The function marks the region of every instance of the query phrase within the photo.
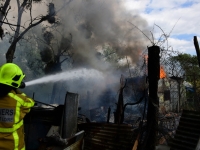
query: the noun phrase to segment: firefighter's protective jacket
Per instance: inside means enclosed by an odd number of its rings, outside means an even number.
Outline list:
[[[34,101],[23,93],[17,92],[13,90],[5,96],[4,97],[0,97],[0,150],[25,150],[24,133],[23,119],[25,116],[30,110],[30,108],[34,106]]]

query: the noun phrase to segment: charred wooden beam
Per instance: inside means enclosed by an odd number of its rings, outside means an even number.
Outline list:
[[[196,50],[198,62],[199,64],[199,69],[200,67],[200,50],[197,38],[197,36],[194,36],[194,45]],[[197,95],[196,90],[195,90],[194,97],[195,101],[194,102],[196,108],[194,109],[199,110],[197,99]],[[195,74],[193,75],[194,81],[193,79],[194,83],[194,89],[197,89],[196,88],[196,81],[195,83],[196,79]]]
[[[200,66],[200,50],[197,38],[197,36],[194,36],[194,45],[196,50],[198,62],[199,64],[199,68]]]
[[[118,124],[122,124],[124,120],[124,112],[123,114],[124,108],[123,110],[124,106],[123,93],[123,91],[126,86],[126,80],[124,84],[123,77],[124,76],[121,76],[120,81],[121,86],[120,89],[118,100],[116,112],[114,114],[115,120],[114,118],[114,123]]]
[[[157,142],[156,138],[157,134],[158,122],[158,114],[159,100],[157,94],[158,86],[158,82],[160,74],[160,58],[159,56],[160,50],[159,46],[150,46],[152,47],[148,47],[148,70],[149,88],[149,99],[148,103],[147,122],[147,132],[144,145],[144,149],[153,150],[155,150],[155,147]]]
[[[108,110],[107,119],[107,123],[109,123],[110,117],[111,108],[109,106]]]

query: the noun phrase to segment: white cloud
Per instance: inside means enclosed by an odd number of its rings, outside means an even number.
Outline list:
[[[170,46],[174,47],[173,48],[173,50],[177,51],[177,50],[181,52],[186,53],[193,55],[196,55],[196,53],[194,45],[192,40],[190,41],[177,39],[173,38],[170,38],[168,39],[169,45]]]
[[[166,9],[161,11],[152,11],[152,12],[148,14],[144,12],[143,14],[140,14],[148,21],[149,25],[153,25],[155,23],[157,24],[168,32],[171,31],[171,30],[175,24],[177,21],[177,23],[174,29],[173,34],[187,34],[196,33],[197,29],[200,30],[200,24],[199,19],[198,19],[200,15],[200,11],[197,10],[196,6],[189,8],[188,8]],[[199,5],[200,8],[200,2],[198,5]]]
[[[198,0],[161,0],[125,0],[125,5],[129,10],[134,9],[132,10],[136,9],[140,14],[148,23],[151,28],[155,30],[153,31],[155,38],[159,38],[162,33],[163,35],[162,29],[167,35],[171,32],[169,40],[170,45],[175,49],[173,50],[179,50],[182,52],[188,53],[196,55],[193,42],[193,36],[197,36],[200,37],[200,10],[199,12],[200,5],[200,1]],[[161,29],[160,29],[154,25],[154,24],[158,25]]]
[[[136,0],[125,0],[124,3],[125,7],[129,10],[133,10],[131,11],[136,10],[140,12],[144,11],[146,9],[146,5],[148,5],[149,1],[150,0],[140,0],[142,1]]]

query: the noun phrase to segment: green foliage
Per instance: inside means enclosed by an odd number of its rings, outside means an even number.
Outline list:
[[[120,59],[123,59],[119,56],[118,56],[115,50],[115,49],[108,45],[107,45],[103,47],[103,55],[106,61],[110,62],[110,63],[118,65],[116,64],[118,63]]]
[[[184,53],[185,54],[180,54],[177,56],[172,57],[173,60],[176,60],[180,62],[182,67],[187,68],[187,67],[196,65],[197,67],[198,65],[198,63],[197,56]],[[188,64],[189,66],[187,66]]]
[[[199,69],[197,56],[193,55],[193,56],[189,54],[180,54],[177,56],[175,56],[171,58],[173,62],[174,61],[180,62],[179,63],[181,67],[184,71],[184,75],[186,80],[190,82],[193,81],[194,76],[200,76],[200,69]]]
[[[180,54],[177,56],[175,56],[170,59],[173,61],[177,61],[182,69],[183,69],[184,73],[184,80],[191,83],[192,84],[194,89],[195,89],[195,92],[190,92],[188,90],[186,94],[188,99],[195,99],[194,107],[196,104],[197,106],[198,97],[200,97],[200,70],[198,62],[197,56],[193,55],[193,56],[189,54]],[[189,106],[187,107],[193,107],[191,106],[187,105]]]
[[[44,64],[41,60],[39,53],[39,50],[37,49],[33,50],[31,50],[25,53],[26,56],[29,61],[27,61],[27,65],[32,71],[35,77],[40,76],[42,73],[43,75],[43,68]]]
[[[38,47],[33,43],[36,41],[32,40],[32,43],[26,42],[28,43],[22,43],[21,41],[21,45],[18,47],[17,48],[15,55],[14,63],[18,64],[22,69],[26,76],[25,82],[26,81],[31,80],[40,76],[44,74],[43,72],[43,68],[44,64],[41,59]]]
[[[43,31],[43,36],[45,41],[49,44],[50,44],[50,43],[54,38],[54,36],[52,32],[46,31],[44,28]]]

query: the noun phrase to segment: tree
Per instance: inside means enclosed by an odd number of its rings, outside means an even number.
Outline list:
[[[68,38],[63,35],[59,35],[61,36],[61,41],[58,43],[56,43],[56,39],[54,37],[53,33],[48,31],[49,30],[44,30],[43,35],[45,42],[46,40],[47,45],[40,53],[41,57],[43,62],[45,62],[45,66],[44,70],[45,74],[53,74],[62,72],[61,65],[63,62],[69,59],[71,59],[71,50],[70,52],[72,45],[72,36],[70,33]],[[56,98],[56,93],[61,87],[62,82],[57,82],[53,84],[53,87],[51,97],[51,103],[54,103]],[[61,60],[61,57],[65,57],[63,58]]]
[[[193,100],[194,98],[195,106],[197,106],[197,102],[200,96],[200,78],[199,80],[200,74],[200,70],[198,62],[197,56],[188,54],[180,54],[176,56],[174,56],[170,59],[174,62],[177,62],[179,64],[183,71],[183,76],[184,80],[192,84],[194,89],[194,92],[187,91],[187,97],[188,99],[192,97]]]
[[[103,52],[102,54],[104,58],[103,59],[107,62],[108,62],[113,65],[115,69],[119,69],[121,67],[122,69],[122,66],[120,66],[119,62],[124,58],[119,56],[114,48],[108,45],[104,45],[106,46],[103,46]]]
[[[0,26],[2,30],[2,31],[0,29],[0,35],[4,34],[2,32],[3,31],[2,26],[5,25],[9,25],[10,28],[12,32],[14,32],[12,36],[11,35],[10,45],[6,54],[6,61],[8,62],[12,62],[14,58],[14,55],[16,48],[17,43],[22,39],[23,39],[24,35],[32,28],[40,24],[44,21],[48,21],[48,23],[52,24],[56,23],[56,21],[55,16],[57,12],[55,10],[54,5],[53,3],[49,3],[48,6],[48,14],[44,15],[41,14],[41,15],[34,17],[33,16],[32,6],[33,8],[33,2],[38,3],[42,1],[43,0],[24,0],[21,2],[20,0],[16,0],[17,4],[18,11],[17,16],[17,20],[16,24],[11,24],[13,23],[8,22],[7,16],[9,15],[9,10],[12,8],[7,6],[9,6],[11,2],[10,0],[6,0],[2,8],[1,7],[0,20],[1,23]],[[22,23],[23,13],[28,10],[29,12],[29,19],[22,27]],[[64,6],[70,3],[73,0],[70,0],[63,5]]]
[[[0,11],[0,36],[2,40],[4,32],[2,27],[3,21],[4,16],[6,18],[7,13],[6,12],[10,3],[10,0],[5,0],[7,1],[3,4],[5,5],[1,4]]]

